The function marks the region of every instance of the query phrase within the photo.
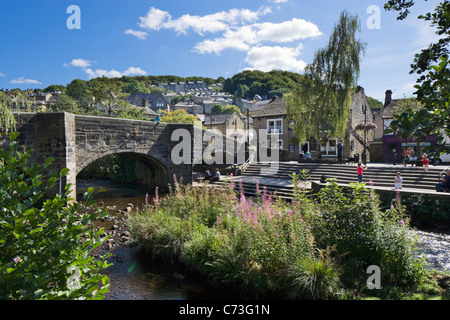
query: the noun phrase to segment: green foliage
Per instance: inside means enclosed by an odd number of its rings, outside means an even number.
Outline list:
[[[430,26],[436,28],[436,34],[440,37],[435,43],[431,43],[428,47],[415,56],[414,61],[411,65],[411,69],[410,73],[417,73],[419,76],[415,84],[417,100],[424,106],[419,110],[407,109],[405,112],[397,116],[391,124],[392,129],[407,129],[415,136],[419,138],[432,134],[436,134],[440,143],[438,147],[438,152],[449,151],[445,149],[444,142],[445,135],[450,136],[450,128],[448,125],[448,117],[450,114],[450,70],[449,66],[450,20],[450,1],[445,0],[436,5],[433,13],[428,12],[424,15],[421,15],[417,18],[426,21],[430,21]],[[385,5],[385,9],[399,11],[398,20],[406,19],[409,13],[409,8],[414,5],[414,1],[396,0],[390,0]],[[429,148],[425,148],[427,153]]]
[[[149,93],[152,91],[145,85],[146,84],[135,79],[133,79],[123,86],[123,92],[129,93],[131,94],[135,93],[139,93],[146,94],[144,93]]]
[[[317,51],[311,64],[307,66],[305,78],[297,88],[290,94],[286,94],[287,112],[289,117],[294,120],[293,129],[300,141],[307,140],[312,136],[319,137],[324,134],[329,138],[334,137],[343,138],[347,124],[352,92],[356,86],[360,67],[360,56],[364,53],[366,44],[356,38],[356,32],[360,30],[360,24],[357,17],[343,11],[340,15],[339,21],[335,26],[332,34],[326,47]],[[317,143],[317,148],[321,147]]]
[[[161,111],[162,115],[161,120],[161,122],[174,123],[191,123],[197,126],[203,127],[202,126],[200,120],[194,115],[189,114],[183,109],[176,109],[178,110],[170,111]]]
[[[66,187],[64,193],[58,194],[52,199],[46,199],[44,194],[69,172],[63,169],[60,175],[52,174],[46,177],[43,174],[53,160],[48,158],[43,165],[27,164],[31,153],[19,151],[18,144],[15,140],[18,134],[12,133],[9,151],[0,150],[0,206],[1,210],[0,227],[0,299],[102,299],[109,286],[109,278],[101,275],[100,271],[108,267],[105,257],[94,258],[90,253],[102,243],[100,236],[103,231],[94,232],[91,221],[106,214],[99,211],[91,213],[81,213],[94,203],[90,200],[93,190],[89,190],[85,198],[86,204],[72,203],[69,197],[70,185]]]
[[[224,114],[241,113],[241,111],[237,106],[233,105],[229,105],[223,106],[219,104],[215,104],[211,109],[211,114]]]
[[[383,287],[418,288],[427,276],[424,264],[414,253],[415,243],[408,233],[407,223],[401,211],[390,209],[383,212],[379,208],[379,199],[361,184],[353,185],[346,193],[331,182],[320,192],[318,201],[311,200],[303,194],[303,187],[299,187],[294,201],[284,202],[262,189],[254,199],[235,194],[233,180],[225,182],[222,189],[203,187],[181,186],[175,181],[175,186],[167,197],[155,200],[153,204],[132,215],[128,220],[133,237],[154,254],[167,259],[180,261],[193,270],[208,278],[214,283],[233,288],[246,298],[280,297],[294,299],[333,299],[343,297],[341,293],[344,285],[353,290],[364,289],[367,266],[374,264],[381,267]],[[308,179],[308,172],[292,175],[294,184]]]
[[[264,72],[256,70],[252,71],[248,70],[237,74],[225,80],[224,87],[224,91],[234,94],[236,93],[238,97],[249,99],[252,99],[257,94],[261,96],[265,96],[270,97],[275,93],[291,91],[299,86],[303,78],[300,74],[287,71],[274,70],[269,72]]]
[[[415,287],[421,284],[425,275],[425,266],[422,260],[414,256],[415,246],[415,241],[408,233],[408,222],[403,210],[393,207],[383,212],[379,209],[380,205],[379,197],[370,189],[365,188],[363,184],[352,184],[350,188],[344,192],[335,182],[331,181],[328,186],[319,192],[319,199],[321,203],[320,215],[315,217],[313,230],[316,238],[321,240],[320,246],[324,248],[329,247],[335,247],[337,255],[345,255],[345,262],[353,277],[361,277],[361,272],[370,265],[377,265],[383,270],[382,281],[394,286],[405,287]]]
[[[378,100],[375,99],[371,97],[366,96],[368,97],[366,97],[369,104],[371,110],[378,110],[383,108],[384,104]]]
[[[7,132],[11,129],[14,129],[15,127],[16,122],[14,117],[11,111],[12,102],[10,98],[4,93],[0,91],[0,130],[6,132]]]

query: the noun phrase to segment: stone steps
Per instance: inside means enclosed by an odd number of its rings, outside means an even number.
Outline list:
[[[293,172],[299,172],[303,169],[307,169],[312,180],[319,181],[324,174],[327,178],[336,178],[338,183],[346,184],[357,182],[356,165],[350,165],[308,164],[291,162],[279,162],[277,170],[270,170],[270,164],[266,163],[251,164],[241,176],[249,176],[265,178],[274,178],[286,180],[292,179],[289,175]],[[362,181],[368,185],[371,180],[374,186],[387,187],[393,187],[395,177],[397,172],[401,172],[403,179],[403,187],[408,188],[413,188],[435,190],[435,186],[439,181],[439,174],[443,168],[437,168],[429,167],[428,172],[426,174],[423,167],[406,167],[402,166],[388,167],[376,167],[369,164],[368,169],[363,172],[364,180]]]

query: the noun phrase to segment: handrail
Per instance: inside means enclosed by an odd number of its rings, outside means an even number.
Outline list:
[[[250,150],[249,153],[249,157],[243,165],[242,163],[240,170],[241,168],[241,173],[242,173],[248,168],[250,164],[253,160],[257,152],[256,151],[250,154]]]

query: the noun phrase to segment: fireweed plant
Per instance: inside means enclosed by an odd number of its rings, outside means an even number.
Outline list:
[[[379,198],[362,184],[351,185],[349,190],[341,190],[333,180],[313,198],[305,193],[305,182],[308,178],[307,172],[290,175],[295,188],[292,201],[283,200],[258,187],[256,197],[245,197],[239,180],[224,181],[221,187],[211,186],[194,187],[178,183],[175,176],[169,194],[162,199],[156,195],[153,202],[129,216],[128,222],[134,240],[142,244],[147,251],[160,258],[179,261],[192,270],[203,275],[216,284],[234,289],[244,298],[260,298],[275,297],[297,299],[336,299],[345,297],[345,289],[364,289],[367,277],[366,270],[369,265],[377,265],[383,270],[381,282],[385,285],[413,288],[419,285],[427,275],[424,261],[414,255],[415,239],[408,234],[408,224],[401,210],[393,208],[383,212],[379,210]],[[235,192],[236,182],[240,187],[240,192]]]

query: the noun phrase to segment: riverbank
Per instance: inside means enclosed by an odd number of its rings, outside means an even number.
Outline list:
[[[109,207],[104,203],[99,203],[110,212],[107,216],[96,222],[96,226],[104,228],[111,237],[102,247],[103,252],[111,253],[110,261],[114,264],[107,272],[112,284],[111,292],[106,296],[106,300],[131,300],[155,300],[162,299],[166,300],[177,299],[195,300],[200,299],[223,299],[227,295],[219,294],[212,294],[211,286],[199,277],[193,277],[185,271],[186,267],[179,264],[165,264],[161,261],[150,261],[148,256],[141,248],[130,242],[130,231],[126,223],[130,211],[135,211],[137,207],[141,207],[145,200],[145,195],[140,192],[141,196],[135,197],[136,201],[132,206],[127,206],[129,198],[118,207]],[[417,235],[420,240],[419,251],[424,257],[429,266],[438,270],[450,272],[448,253],[450,249],[450,238],[448,234],[423,230],[414,230],[410,233]],[[160,284],[171,285],[171,294],[164,296],[164,289],[160,288]],[[154,272],[142,270],[145,264],[153,264]],[[164,275],[159,274],[161,270],[165,271]]]

